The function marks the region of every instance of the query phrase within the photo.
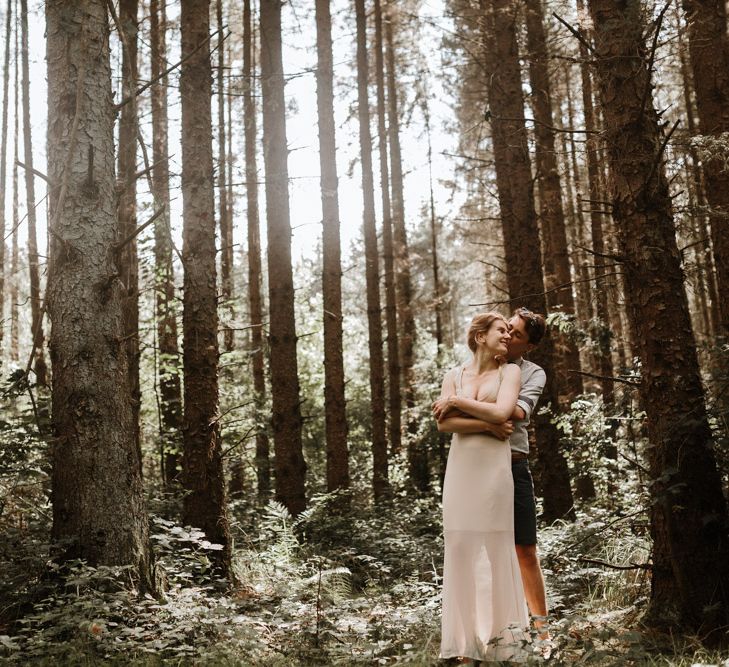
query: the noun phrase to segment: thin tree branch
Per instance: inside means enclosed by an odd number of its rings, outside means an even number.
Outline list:
[[[552,15],[570,31],[594,56],[596,53],[592,45],[584,37],[579,29],[576,29],[563,19],[557,14],[553,12]]]
[[[670,139],[680,122],[680,119],[677,119],[670,130],[666,135],[657,154],[648,177],[646,180],[645,186],[646,190],[650,185],[654,175],[656,172],[661,162],[662,157],[666,147]]]
[[[664,16],[671,4],[671,0],[668,0],[659,14],[654,23],[654,34],[648,64],[648,76],[646,84],[644,88],[640,111],[638,115],[639,119],[643,115],[651,88],[651,73],[655,60],[655,56],[657,49],[660,30]]]
[[[594,277],[570,281],[556,286],[548,290],[538,293],[520,295],[506,300],[481,303],[473,303],[468,305],[471,306],[478,307],[483,306],[487,307],[499,305],[509,304],[513,302],[539,296],[545,296],[548,294],[564,289],[575,284],[586,282],[596,281],[605,278],[620,275],[620,272],[613,272]]]
[[[488,120],[510,121],[521,122],[529,122],[540,125],[555,132],[569,134],[593,134],[598,135],[601,131],[582,129],[567,129],[554,126],[534,118],[515,118],[500,116],[494,116],[489,113]]]
[[[644,466],[637,461],[632,459],[623,453],[621,451],[620,455],[627,461],[632,465],[640,470],[647,475],[649,475],[649,470]]]
[[[204,40],[190,53],[187,56],[165,70],[157,76],[138,88],[133,94],[124,99],[114,106],[114,110],[117,111],[140,95],[156,83],[194,56],[197,52],[217,35],[220,31],[220,29],[212,33]],[[232,33],[230,33],[221,38],[220,43]],[[110,4],[112,0],[107,0]]]
[[[149,226],[161,215],[165,212],[165,206],[155,211],[151,218],[137,228],[123,240],[115,244],[114,248],[116,252],[120,251],[124,247],[133,240],[145,229]]]
[[[602,380],[622,383],[634,386],[640,386],[641,383],[636,381],[617,377],[608,376],[600,375],[582,371],[571,369],[567,371],[570,373]]]
[[[639,564],[631,562],[630,565],[616,565],[603,560],[587,558],[582,556],[577,559],[580,562],[599,565],[617,570],[636,570],[634,569],[652,570],[652,564]]]
[[[47,183],[50,184],[50,181],[47,175],[34,168],[31,168],[31,172],[35,175],[39,177]],[[27,169],[26,165],[22,162],[16,159],[16,164],[22,168]]]
[[[575,248],[576,247],[594,256],[612,260],[616,262],[621,263],[625,262],[625,258],[621,256],[612,254],[600,253],[596,252],[588,247],[582,246],[578,244],[575,244]]]

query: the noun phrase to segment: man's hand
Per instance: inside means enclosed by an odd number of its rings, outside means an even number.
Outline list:
[[[500,440],[507,440],[513,432],[514,428],[512,421],[507,421],[501,424],[494,424],[490,425],[490,433]]]

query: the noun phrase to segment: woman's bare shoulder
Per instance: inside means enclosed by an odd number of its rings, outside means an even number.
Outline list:
[[[520,368],[515,364],[511,363],[507,363],[502,366],[502,378],[506,379],[521,378],[521,372]]]

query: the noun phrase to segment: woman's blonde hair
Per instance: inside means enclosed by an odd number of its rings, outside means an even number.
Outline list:
[[[472,320],[467,333],[467,341],[469,349],[475,353],[477,348],[476,337],[478,333],[487,333],[496,320],[500,320],[508,324],[506,318],[500,314],[495,312],[487,312],[476,315]]]

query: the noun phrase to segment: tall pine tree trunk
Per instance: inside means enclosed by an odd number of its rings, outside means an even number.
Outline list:
[[[301,513],[306,507],[305,486],[306,466],[302,450],[302,423],[299,388],[294,307],[294,292],[291,259],[291,232],[288,185],[287,149],[281,23],[282,0],[260,0],[261,72],[263,111],[263,132],[268,245],[267,250],[269,293],[269,334],[272,401],[272,421],[274,436],[276,497],[294,514]]]
[[[114,168],[113,109],[109,52],[109,30],[104,0],[49,0],[45,3],[47,34],[48,92],[48,161],[50,182],[60,186],[50,190],[51,230],[51,253],[48,286],[48,309],[51,321],[52,407],[54,433],[52,456],[53,540],[68,540],[64,557],[87,559],[93,565],[132,565],[143,589],[155,589],[138,450],[134,442],[133,413],[127,393],[118,389],[127,386],[127,359],[123,342],[123,309],[124,289],[119,277]]]
[[[596,313],[598,324],[598,348],[599,374],[604,377],[612,377],[614,373],[610,348],[610,333],[607,325],[611,320],[609,315],[605,275],[605,256],[606,252],[603,235],[604,221],[603,211],[605,207],[601,199],[600,176],[600,168],[598,160],[598,140],[596,132],[597,128],[593,104],[593,95],[591,74],[589,68],[589,55],[586,45],[580,42],[582,95],[587,158],[590,220],[595,279],[594,286]],[[601,380],[601,387],[604,405],[609,406],[614,403],[614,386],[611,380]],[[586,16],[583,0],[577,0],[578,15],[582,17]]]
[[[333,91],[333,62],[331,28],[330,0],[316,0],[317,50],[318,54],[317,87],[323,227],[323,311],[324,335],[325,411],[326,448],[327,456],[327,491],[349,488],[349,458],[347,446],[347,424],[345,410],[344,371],[342,340],[341,252],[340,245],[338,187]]]
[[[650,619],[658,622],[673,623],[677,612],[680,625],[703,634],[726,626],[729,615],[729,529],[726,503],[716,465],[684,287],[684,283],[662,154],[665,144],[652,100],[652,85],[644,34],[646,24],[640,0],[628,0],[623,6],[608,0],[589,0],[595,31],[596,60],[605,125],[604,133],[612,179],[612,206],[620,241],[630,320],[636,332],[642,364],[640,393],[647,419],[652,497],[652,532],[654,541]]]
[[[543,12],[540,0],[526,0],[526,17],[529,57],[529,69],[535,125],[537,176],[542,233],[545,240],[545,286],[548,291],[547,300],[550,310],[559,309],[568,315],[575,315],[575,308],[564,212],[562,202],[562,187],[557,163],[550,77],[548,69],[549,57],[543,23]],[[554,336],[556,352],[555,359],[556,365],[555,369],[561,377],[560,388],[567,396],[569,401],[582,392],[582,378],[576,371],[581,371],[579,354],[576,344],[562,333]]]
[[[534,199],[532,178],[524,116],[524,105],[516,35],[515,11],[506,0],[481,0],[484,17],[484,46],[488,78],[488,98],[492,116],[492,137],[503,232],[508,290],[513,304],[525,306],[537,312],[546,312],[541,250]],[[559,433],[548,414],[536,414],[535,418],[537,437],[537,450],[544,503],[543,517],[548,523],[560,518],[575,518],[566,460],[560,449]],[[548,334],[529,358],[545,370],[547,381],[541,403],[555,411],[558,407],[558,395],[553,364],[554,352],[552,338]]]
[[[232,285],[233,255],[232,220],[229,209],[230,208],[227,173],[226,136],[231,132],[231,128],[226,128],[224,71],[225,73],[225,58],[223,12],[222,0],[216,0],[216,16],[218,32],[217,65],[216,72],[217,92],[218,132],[217,186],[219,202],[219,211],[221,270],[221,297],[227,318],[232,315],[231,309],[233,289]],[[234,346],[234,330],[229,326],[224,326],[224,348],[227,352],[232,350]]]
[[[19,79],[18,75],[19,69],[17,56],[14,60],[14,116],[12,188],[12,218],[11,263],[10,314],[11,318],[10,339],[10,359],[16,363],[19,359],[19,289],[18,285],[19,259],[18,231],[19,223],[18,169],[19,121],[18,105],[19,97]],[[18,34],[16,21],[16,28],[14,32],[15,53],[18,54]]]
[[[702,135],[716,137],[729,131],[729,41],[726,6],[723,0],[683,0],[688,30],[689,52],[697,103],[700,130]],[[724,296],[719,299],[720,334],[729,339],[729,304],[725,295],[729,292],[729,174],[721,157],[716,157],[704,162],[706,197],[711,208],[710,225],[715,268],[719,294]]]
[[[223,575],[230,569],[231,545],[227,515],[218,404],[218,362],[216,278],[216,264],[211,105],[211,82],[212,76],[209,46],[209,0],[181,0],[181,56],[183,60],[180,79],[182,138],[183,252],[184,283],[183,326],[184,410],[183,443],[183,481],[185,488],[183,519],[185,523],[202,529],[210,542],[224,545],[222,550],[212,552],[216,566]]]
[[[134,437],[141,454],[139,419],[141,399],[139,370],[140,348],[139,342],[138,263],[137,242],[134,233],[137,225],[136,218],[137,101],[135,96],[137,73],[137,22],[138,0],[120,0],[119,5],[120,38],[122,43],[122,100],[132,99],[122,107],[119,125],[117,181],[118,185],[117,214],[120,239],[132,238],[119,251],[120,278],[125,287],[125,297],[123,302],[124,344],[128,359],[129,380],[128,384],[134,422]]]
[[[28,229],[28,256],[30,279],[31,324],[34,353],[34,369],[37,383],[44,386],[47,381],[47,369],[43,350],[44,340],[41,308],[39,262],[37,240],[33,162],[30,117],[30,105],[28,47],[28,33],[27,0],[21,0],[21,46],[22,68],[22,99],[25,177]]]
[[[384,364],[382,348],[382,329],[379,284],[379,261],[377,245],[374,194],[374,180],[372,164],[372,142],[370,126],[368,93],[367,89],[369,72],[366,36],[366,13],[364,0],[355,0],[357,45],[358,112],[363,201],[363,227],[365,246],[367,312],[369,341],[369,378],[370,382],[373,468],[373,490],[376,503],[384,499],[389,494],[388,461],[385,422],[384,374]]]
[[[392,207],[391,203],[388,149],[388,137],[386,127],[386,105],[384,80],[383,35],[383,24],[380,0],[375,0],[375,72],[377,96],[378,146],[380,165],[380,186],[382,198],[382,229],[387,357],[389,436],[390,447],[393,452],[399,452],[401,445],[401,412],[402,408],[400,378],[400,357],[397,315],[397,298],[395,280],[395,261],[393,239]]]
[[[436,346],[436,365],[439,370],[442,366],[442,348],[444,343],[443,330],[443,295],[440,274],[439,249],[439,228],[436,213],[433,184],[431,125],[430,112],[427,95],[423,95],[421,104],[426,130],[428,145],[427,155],[428,163],[429,188],[430,238],[430,250],[433,284],[433,300],[435,321],[434,334]],[[446,433],[438,433],[438,469],[440,484],[442,490],[447,462]]]
[[[561,132],[560,137],[562,161],[564,178],[566,211],[569,222],[567,229],[569,245],[572,249],[573,263],[577,280],[575,286],[577,319],[582,326],[591,319],[591,297],[589,293],[589,276],[584,249],[586,245],[584,238],[584,216],[579,205],[580,181],[579,169],[576,163],[576,158],[573,152],[575,147],[574,133]],[[574,127],[573,115],[570,86],[570,63],[565,63],[563,68],[564,74],[564,99],[567,103],[567,127]],[[565,128],[565,119],[561,119],[560,125]]]
[[[3,107],[1,125],[0,164],[0,237],[3,241],[0,251],[0,320],[4,311],[5,295],[5,231],[6,227],[5,222],[6,180],[7,149],[9,89],[10,44],[12,20],[12,0],[8,0],[6,11],[6,33],[3,72]],[[4,335],[4,327],[0,327],[0,357],[2,353],[2,346]]]
[[[702,179],[700,164],[696,147],[690,143],[686,151],[686,179],[690,205],[694,211],[692,226],[692,251],[697,273],[697,284],[696,292],[702,324],[703,335],[706,340],[712,339],[718,333],[718,300],[712,289],[714,285],[712,271],[707,269],[705,258],[710,255],[706,252],[708,244],[702,241],[709,223],[707,216],[700,213],[707,206]],[[676,24],[679,28],[676,41],[680,64],[682,89],[687,130],[691,138],[697,134],[695,117],[696,111],[693,99],[691,75],[685,43],[685,36],[680,28],[681,24],[678,0],[674,6]]]
[[[168,486],[177,482],[180,453],[182,449],[181,435],[182,425],[182,398],[180,376],[180,359],[178,343],[178,330],[174,304],[175,296],[172,241],[170,223],[169,162],[168,138],[167,77],[163,77],[151,89],[153,158],[152,187],[156,207],[163,208],[165,212],[155,221],[154,234],[155,278],[155,309],[159,355],[159,366],[158,373],[160,392],[161,431],[164,480]],[[166,14],[165,3],[158,0],[150,0],[150,37],[151,75],[154,80],[166,69]]]
[[[397,293],[397,317],[399,330],[400,360],[405,403],[407,412],[409,482],[413,488],[421,492],[427,491],[429,484],[428,458],[424,439],[417,437],[418,425],[415,413],[414,349],[416,340],[416,328],[412,307],[412,288],[409,253],[405,219],[403,174],[400,141],[400,127],[393,23],[397,19],[394,3],[390,2],[385,25],[385,48],[387,67],[388,134],[391,163],[391,182],[393,234],[395,254],[395,278]]]
[[[251,6],[252,0],[244,0],[244,99],[245,168],[247,211],[248,274],[248,298],[251,328],[250,351],[256,410],[256,453],[255,457],[258,495],[264,499],[270,492],[270,445],[262,414],[266,395],[263,324],[261,247],[260,240],[256,147],[257,131],[255,95],[254,35]]]

